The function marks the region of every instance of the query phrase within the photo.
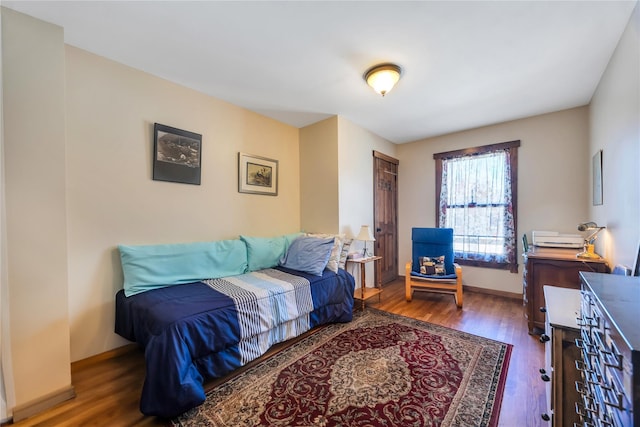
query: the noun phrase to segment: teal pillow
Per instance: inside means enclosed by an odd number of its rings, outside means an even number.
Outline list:
[[[280,265],[284,267],[312,274],[320,277],[327,266],[334,244],[334,238],[322,238],[302,236],[293,241],[286,254],[280,261]]]
[[[124,276],[124,289],[126,297],[153,289],[203,280],[236,275],[245,273],[247,268],[247,255],[245,243],[237,239],[208,242],[204,242],[173,244],[128,246],[124,245],[118,245]]]
[[[280,259],[286,252],[289,245],[287,237],[281,236],[265,238],[261,237],[250,237],[241,235],[240,239],[245,242],[247,251],[248,269],[249,272],[277,266]]]

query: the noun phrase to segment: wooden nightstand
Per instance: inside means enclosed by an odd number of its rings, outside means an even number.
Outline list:
[[[366,305],[366,300],[374,296],[379,295],[379,299],[382,292],[381,283],[381,266],[379,262],[382,258],[381,256],[372,256],[367,258],[357,259],[347,259],[347,263],[358,264],[360,265],[360,279],[361,285],[360,289],[356,289],[354,293],[354,298],[362,301],[362,310],[364,310]],[[376,287],[370,288],[366,288],[366,275],[365,277],[366,264],[374,261],[375,272],[374,285]]]

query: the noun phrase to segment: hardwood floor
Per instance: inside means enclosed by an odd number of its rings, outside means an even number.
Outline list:
[[[463,310],[457,310],[452,295],[416,292],[411,303],[405,301],[403,281],[399,280],[385,286],[379,303],[377,297],[368,301],[368,306],[442,325],[514,345],[501,409],[499,426],[508,427],[543,426],[547,424],[541,420],[540,414],[545,412],[545,388],[537,370],[544,365],[544,349],[537,337],[528,334],[521,300],[475,292],[465,292]],[[72,380],[77,396],[45,412],[14,424],[18,426],[146,426],[169,425],[166,420],[144,416],[139,411],[138,404],[145,371],[142,350],[135,348],[110,358],[96,357],[73,363],[71,367]]]

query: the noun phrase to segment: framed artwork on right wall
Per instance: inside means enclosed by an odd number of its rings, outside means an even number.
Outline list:
[[[593,204],[594,206],[603,204],[603,193],[602,170],[602,159],[603,151],[599,149],[593,157]]]
[[[635,261],[633,272],[632,271],[633,276],[640,276],[640,242],[638,245],[638,252]]]

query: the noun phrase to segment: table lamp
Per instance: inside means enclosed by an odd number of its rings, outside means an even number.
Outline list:
[[[375,239],[372,235],[368,225],[362,225],[359,233],[356,238],[356,240],[363,241],[364,241],[363,257],[365,258],[369,256],[368,254],[367,247],[367,242],[371,241],[375,241]]]
[[[607,227],[602,226],[598,226],[595,222],[586,222],[584,223],[580,223],[577,227],[579,231],[593,231],[584,241],[584,251],[577,254],[576,257],[580,258],[593,259],[600,259],[600,256],[594,252],[594,243],[596,239],[599,232]]]

